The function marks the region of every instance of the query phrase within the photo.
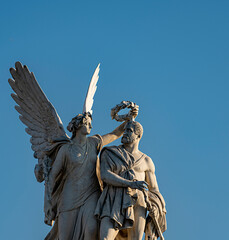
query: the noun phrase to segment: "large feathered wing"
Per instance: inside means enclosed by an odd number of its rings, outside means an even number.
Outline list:
[[[93,99],[97,88],[97,84],[99,77],[100,65],[99,63],[92,77],[88,90],[85,100],[83,109],[83,113],[84,113],[90,112],[92,115],[92,108],[94,100],[95,99]]]
[[[16,62],[15,67],[17,69],[11,68],[10,72],[13,78],[14,79],[9,79],[9,83],[15,93],[11,94],[12,97],[18,105],[14,108],[20,113],[19,119],[27,126],[26,131],[31,137],[30,141],[32,145],[32,149],[34,152],[34,157],[37,158],[39,162],[43,160],[46,151],[50,151],[50,150],[57,139],[61,139],[66,140],[70,138],[67,136],[60,118],[57,113],[55,109],[45,95],[37,82],[33,73],[28,70],[27,66],[22,66],[21,62]]]

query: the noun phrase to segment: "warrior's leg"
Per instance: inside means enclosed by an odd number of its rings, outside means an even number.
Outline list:
[[[136,205],[134,209],[135,220],[134,223],[133,227],[130,229],[128,229],[128,240],[141,240],[143,237],[145,227],[146,219],[146,215],[147,211],[145,207],[137,205]]]
[[[114,240],[117,235],[119,231],[120,230],[115,230],[112,222],[111,221],[109,217],[106,217],[102,218],[100,226],[100,240]]]

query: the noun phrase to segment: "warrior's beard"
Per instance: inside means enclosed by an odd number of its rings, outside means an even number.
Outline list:
[[[128,137],[130,136],[123,135],[123,138],[122,136],[121,141],[123,144],[128,143],[133,143],[134,142],[136,138],[134,136]]]

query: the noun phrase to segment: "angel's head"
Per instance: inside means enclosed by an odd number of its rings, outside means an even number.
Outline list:
[[[92,114],[91,116],[90,112],[86,112],[88,113],[79,114],[71,120],[72,121],[68,124],[67,128],[69,132],[72,132],[72,140],[75,137],[77,132],[80,131],[81,134],[86,135],[90,134],[92,126],[91,124],[92,120]]]

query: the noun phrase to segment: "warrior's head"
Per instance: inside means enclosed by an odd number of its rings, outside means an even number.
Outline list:
[[[134,121],[128,121],[125,127],[125,130],[122,138],[121,141],[124,144],[128,144],[133,143],[138,141],[139,142],[143,134],[143,129],[142,125],[138,122]]]
[[[71,132],[72,132],[72,139],[76,136],[76,132],[80,131],[82,135],[86,135],[90,134],[92,127],[92,123],[91,125],[92,120],[92,116],[90,112],[86,112],[88,113],[79,114],[71,120],[67,127],[68,131]]]

